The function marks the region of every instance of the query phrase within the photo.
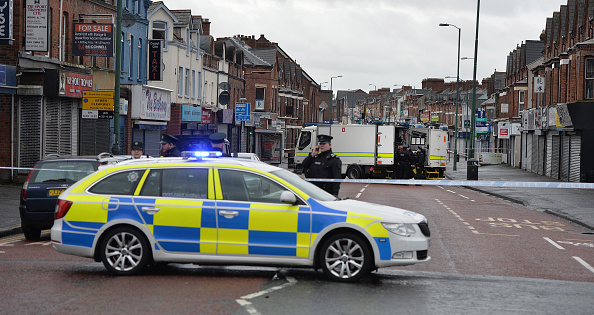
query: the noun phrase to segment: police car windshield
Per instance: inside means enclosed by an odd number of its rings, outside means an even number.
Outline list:
[[[280,169],[270,172],[274,175],[288,182],[312,198],[321,201],[329,201],[336,200],[337,198],[309,182],[303,179],[297,175],[284,169]]]

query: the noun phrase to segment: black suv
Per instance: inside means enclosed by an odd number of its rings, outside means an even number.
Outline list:
[[[102,153],[95,157],[91,156],[66,156],[50,155],[37,162],[33,169],[29,174],[21,190],[20,203],[19,209],[21,220],[21,228],[27,240],[35,240],[40,238],[41,230],[48,229],[53,226],[55,208],[58,196],[71,185],[84,177],[98,169],[100,165],[115,163],[118,159],[107,153]]]

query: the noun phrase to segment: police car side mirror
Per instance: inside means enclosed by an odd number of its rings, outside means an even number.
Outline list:
[[[297,203],[297,199],[295,195],[292,192],[288,191],[283,191],[281,194],[280,199],[281,203],[290,204],[294,205],[295,204]]]

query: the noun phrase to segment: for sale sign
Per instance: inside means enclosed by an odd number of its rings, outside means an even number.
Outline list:
[[[79,56],[113,57],[113,24],[85,23],[74,23],[73,48],[73,55]]]

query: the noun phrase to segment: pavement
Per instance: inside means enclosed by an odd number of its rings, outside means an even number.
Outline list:
[[[548,188],[487,187],[465,187],[505,199],[525,206],[530,209],[550,214],[574,224],[585,228],[594,234],[594,191],[590,189]],[[21,185],[0,184],[0,237],[21,233],[19,210],[19,200]],[[497,165],[486,165],[478,167],[478,181],[488,181],[544,182],[562,182],[557,180],[503,164]],[[467,180],[467,165],[465,160],[461,159],[457,164],[457,170],[453,171],[453,161],[449,159],[446,166],[445,178],[453,180]],[[277,166],[289,168],[285,162]]]

